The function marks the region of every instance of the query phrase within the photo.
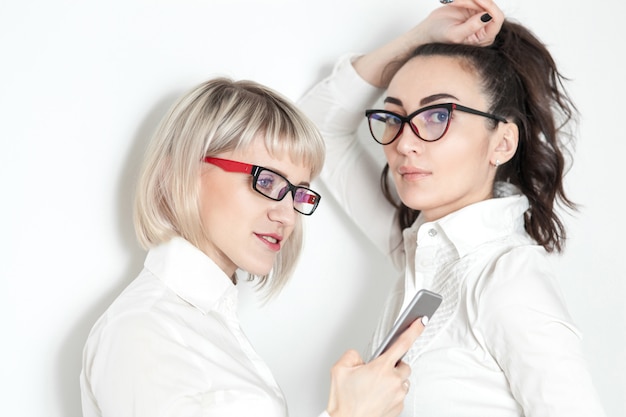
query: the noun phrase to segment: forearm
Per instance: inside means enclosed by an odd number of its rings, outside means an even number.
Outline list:
[[[377,88],[386,88],[390,80],[399,68],[408,58],[413,50],[421,44],[429,42],[428,32],[422,28],[422,25],[418,25],[389,42],[360,57],[353,61],[353,66],[361,78]]]
[[[387,87],[390,80],[398,69],[410,56],[413,50],[419,46],[431,42],[460,43],[481,46],[486,46],[491,44],[499,31],[505,16],[497,5],[491,0],[456,0],[451,4],[437,8],[418,24],[399,36],[358,59],[353,63],[356,70],[363,79],[372,85],[381,88]]]
[[[315,86],[298,101],[300,107],[315,123],[323,135],[326,145],[326,160],[320,177],[341,207],[355,223],[384,254],[389,253],[389,234],[392,226],[394,210],[380,191],[380,175],[384,162],[373,157],[357,136],[357,128],[365,121],[364,110],[379,98],[382,91],[373,87],[358,76],[350,62],[351,56],[346,56],[338,62],[331,74]],[[370,137],[361,139],[373,141]]]

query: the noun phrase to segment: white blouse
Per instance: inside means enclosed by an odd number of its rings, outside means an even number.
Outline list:
[[[381,250],[393,258],[402,275],[390,297],[372,341],[372,349],[380,343],[403,307],[421,287],[443,294],[442,304],[405,358],[412,368],[411,385],[402,416],[427,417],[489,417],[575,417],[605,416],[583,357],[579,333],[569,316],[547,253],[530,238],[524,229],[524,213],[528,208],[528,201],[511,186],[499,184],[496,198],[470,205],[435,222],[426,223],[420,218],[401,234],[394,222],[394,209],[384,198],[380,190],[381,165],[372,158],[357,139],[357,130],[367,108],[378,99],[382,91],[374,88],[359,77],[347,56],[340,61],[330,76],[319,83],[300,100],[299,105],[317,124],[326,140],[328,156],[322,178],[339,204]]]
[[[85,344],[80,382],[84,417],[135,417],[248,416],[287,417],[287,407],[282,393],[271,372],[255,351],[241,329],[237,315],[237,289],[223,271],[207,256],[184,239],[176,238],[149,251],[143,271],[121,294],[95,324]]]

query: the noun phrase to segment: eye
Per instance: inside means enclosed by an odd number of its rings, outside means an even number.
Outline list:
[[[276,181],[275,175],[271,173],[267,172],[262,172],[257,179],[256,184],[257,189],[259,189],[267,191],[271,191],[274,187],[274,185]]]
[[[431,109],[425,112],[422,117],[427,124],[447,124],[449,116],[449,111],[445,108],[434,108],[436,109]]]
[[[316,195],[309,191],[309,190],[302,188],[298,188],[297,190],[296,188],[295,198],[295,202],[300,203],[311,204],[315,204],[316,199],[317,199]]]

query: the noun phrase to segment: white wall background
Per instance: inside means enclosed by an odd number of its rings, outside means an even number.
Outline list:
[[[439,4],[434,0],[203,0],[16,1],[0,0],[0,231],[0,416],[80,417],[79,380],[81,349],[92,323],[141,268],[144,254],[135,243],[130,214],[132,190],[142,152],[154,127],[176,96],[214,74],[258,80],[296,99],[326,72],[342,52],[368,50],[411,26]],[[609,416],[626,416],[626,257],[624,253],[624,158],[626,154],[623,22],[625,3],[608,1],[504,0],[498,2],[507,14],[526,23],[549,45],[565,74],[572,79],[571,90],[583,116],[576,161],[566,184],[573,198],[582,204],[582,212],[567,219],[572,240],[560,262],[561,281],[573,316],[585,335],[584,345],[592,373]],[[277,300],[263,307],[248,284],[243,286],[241,319],[253,342],[273,369],[288,398],[293,416],[315,415],[326,406],[329,367],[347,347],[364,348],[393,276],[386,260],[374,252],[327,198],[309,222],[307,247],[296,277]]]

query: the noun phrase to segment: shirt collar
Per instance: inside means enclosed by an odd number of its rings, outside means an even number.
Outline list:
[[[168,287],[181,298],[195,307],[206,313],[215,307],[217,302],[229,295],[235,298],[237,293],[236,288],[228,276],[215,264],[213,260],[185,239],[176,237],[169,241],[150,249],[146,258],[144,266],[163,282]]]
[[[434,229],[439,233],[443,233],[450,242],[454,246],[461,257],[465,255],[481,244],[515,234],[524,233],[524,214],[529,208],[528,199],[522,195],[511,195],[506,197],[488,199],[465,207],[434,222],[424,222],[420,215],[410,230],[405,231],[405,238],[412,236],[419,243],[423,234],[430,233]]]
[[[446,235],[455,246],[460,256],[465,255],[479,245],[483,243],[501,239],[514,234],[524,233],[524,213],[529,207],[528,200],[524,195],[489,199],[466,207],[453,215],[442,219],[440,225]]]

